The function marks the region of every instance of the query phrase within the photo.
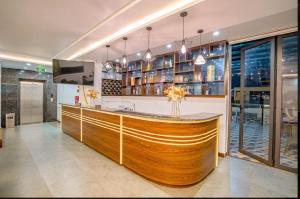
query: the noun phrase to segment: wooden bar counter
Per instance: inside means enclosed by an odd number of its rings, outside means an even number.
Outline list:
[[[66,105],[62,105],[61,118],[61,123],[63,132],[80,141],[118,163],[151,180],[168,185],[179,186],[195,184],[208,175],[218,165],[218,137],[219,127],[218,123],[220,115],[208,113],[204,113],[182,116],[178,118],[174,118],[170,116],[146,114],[134,112],[121,111],[106,109],[102,110]]]

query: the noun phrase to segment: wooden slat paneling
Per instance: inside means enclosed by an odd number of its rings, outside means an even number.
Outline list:
[[[123,164],[130,169],[140,174],[145,177],[164,184],[173,185],[188,185],[196,183],[205,177],[215,168],[216,162],[216,130],[212,134],[200,144],[188,145],[194,141],[187,142],[178,142],[178,140],[185,140],[188,138],[174,138],[170,137],[168,141],[160,141],[163,143],[156,143],[154,138],[162,138],[151,134],[152,139],[147,137],[145,141],[136,137],[143,137],[141,136],[133,137],[128,134],[123,134]],[[208,129],[217,129],[217,120],[205,123],[194,124],[190,131],[189,124],[176,124],[174,128],[172,125],[169,133],[167,130],[165,124],[162,124],[162,130],[165,134],[172,135],[185,133],[185,135],[201,135],[201,133],[206,133]],[[147,132],[155,132],[160,124],[154,124],[150,125],[147,125]],[[134,126],[145,126],[143,121],[134,120]],[[126,125],[132,125],[133,123],[124,118],[124,121],[127,121]]]
[[[65,115],[62,115],[61,121],[62,123],[62,131],[67,134],[71,136],[79,141],[80,141],[80,136],[81,138],[80,131],[80,119],[76,119],[72,117],[69,117]],[[68,112],[66,113],[76,114],[78,118],[79,116],[80,118],[80,109],[78,108],[66,107],[68,106],[62,106],[62,112]]]
[[[83,135],[82,139],[83,143],[87,145],[115,161],[119,163],[120,157],[120,127],[118,127],[118,131],[116,131],[116,127],[114,126],[108,127],[110,126],[106,124],[104,127],[99,126],[100,121],[99,119],[99,123],[91,124],[94,121],[85,122],[83,119],[82,126]],[[95,112],[98,116],[93,118],[102,118],[107,116],[109,114],[102,115],[102,113],[96,112]],[[83,113],[83,117],[86,116],[86,112],[84,111]],[[111,120],[107,119],[105,120],[109,121]],[[87,114],[90,116],[91,116],[91,114]],[[119,121],[120,123],[120,119],[119,117]]]

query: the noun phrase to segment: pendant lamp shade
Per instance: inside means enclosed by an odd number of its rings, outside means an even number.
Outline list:
[[[128,38],[127,37],[123,37],[124,43],[124,53],[122,57],[122,62],[125,66],[127,62],[126,49],[126,42]]]
[[[106,71],[110,71],[111,70],[113,66],[112,67],[112,62],[108,60],[108,50],[110,46],[111,45],[106,45],[107,52],[106,61],[104,65],[105,72]]]
[[[194,62],[195,65],[202,65],[206,64],[206,60],[202,52],[201,47],[200,48],[199,53]],[[201,33],[203,33],[203,30],[201,29],[196,32],[199,33],[200,37],[200,47],[201,45]]]
[[[183,30],[183,35],[181,47],[181,50],[180,50],[182,54],[185,54],[187,51],[185,40],[184,36],[184,32],[185,26],[184,28],[185,22],[184,24],[184,19],[187,15],[187,12],[185,11],[180,13],[180,17],[182,17],[183,21],[182,26],[183,24],[182,32]]]
[[[150,32],[152,29],[152,27],[146,27],[146,29],[148,32],[148,47],[146,51],[144,56],[146,60],[150,61],[152,57],[152,53],[149,46],[150,44]]]

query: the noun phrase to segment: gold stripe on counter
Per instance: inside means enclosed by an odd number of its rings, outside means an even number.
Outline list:
[[[155,137],[141,134],[139,134],[133,131],[123,130],[124,132],[136,135],[136,136],[140,136],[152,139],[164,141],[175,142],[192,142],[204,140],[209,137],[213,135],[216,135],[216,131],[212,132],[209,132],[211,133],[207,135],[199,138],[194,139],[184,140],[168,139]]]
[[[124,132],[123,134],[129,136],[134,137],[138,139],[144,140],[144,141],[156,143],[161,144],[168,145],[183,146],[187,146],[200,144],[208,141],[217,136],[216,134],[215,134],[207,139],[199,142],[191,143],[173,143],[165,142],[157,141],[146,139],[130,134]]]

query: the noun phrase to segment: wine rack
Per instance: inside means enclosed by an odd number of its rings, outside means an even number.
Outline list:
[[[122,85],[122,81],[120,80],[106,79],[102,79],[102,96],[120,96],[122,94],[121,91]]]

